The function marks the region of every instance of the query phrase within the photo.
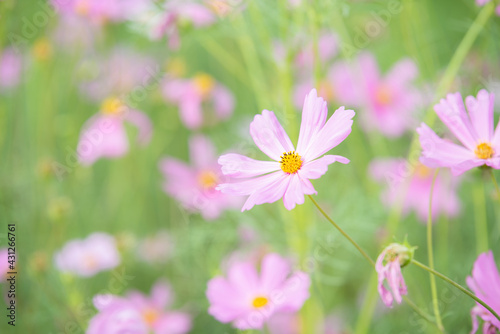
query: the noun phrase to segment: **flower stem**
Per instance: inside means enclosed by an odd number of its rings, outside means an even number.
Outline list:
[[[494,316],[500,321],[500,316],[489,306],[483,301],[472,293],[451,279],[429,267],[423,264],[416,260],[412,259],[411,262],[416,265],[434,275],[438,277],[457,288],[465,294],[473,299],[478,303],[484,307]]]
[[[486,210],[485,187],[484,182],[477,182],[473,189],[473,195],[475,220],[476,238],[476,250],[477,254],[487,251],[489,249],[488,244],[488,236],[487,215]]]
[[[494,173],[492,169],[490,169],[490,171],[491,177],[497,193],[497,198],[500,202],[500,188],[495,177]]]
[[[308,196],[311,200],[313,203],[327,220],[355,247],[357,248],[357,249],[374,268],[375,265],[374,261],[370,258],[370,257],[353,239],[334,222],[319,205],[310,194]]]
[[[418,314],[427,321],[432,324],[436,326],[436,327],[440,332],[445,333],[444,330],[444,328],[439,328],[437,324],[431,316],[422,310],[406,296],[402,296],[402,297],[409,306]]]
[[[427,224],[427,237],[428,257],[429,265],[432,270],[434,267],[433,253],[432,234],[432,204],[435,182],[439,172],[439,169],[436,169],[433,179],[430,192],[429,201],[429,208]],[[440,330],[444,331],[438,304],[437,291],[435,279],[434,275],[430,275],[430,279],[432,299],[433,309],[437,325]]]

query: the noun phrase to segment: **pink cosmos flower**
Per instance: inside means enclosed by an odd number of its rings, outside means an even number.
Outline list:
[[[403,276],[400,268],[407,264],[412,256],[408,253],[413,251],[413,250],[399,244],[394,243],[385,248],[377,259],[375,267],[378,274],[378,291],[384,304],[391,308],[394,298],[399,305],[402,301],[402,295],[407,295],[407,290]],[[389,289],[384,286],[384,282],[386,279]]]
[[[476,0],[476,4],[481,7],[485,5],[491,1],[492,0]],[[496,14],[496,15],[500,16],[500,5],[498,5],[495,10]]]
[[[268,319],[267,323],[267,327],[270,334],[300,334],[300,319],[298,313],[277,313]]]
[[[500,125],[494,133],[494,117],[493,113],[494,95],[489,93],[485,90],[480,90],[476,98],[468,96],[465,101],[468,111],[467,115],[460,93],[448,94],[446,99],[442,99],[434,108],[437,114],[442,121],[462,144],[462,146],[441,138],[424,123],[417,129],[423,151],[419,161],[431,168],[442,167],[449,167],[454,175],[459,175],[472,168],[485,165],[500,170]]]
[[[234,263],[229,269],[226,277],[218,276],[209,281],[206,294],[210,304],[209,313],[222,323],[232,323],[237,329],[260,329],[273,315],[281,313],[294,313],[300,309],[309,296],[310,278],[305,273],[298,271],[291,274],[291,267],[287,260],[276,254],[270,253],[263,258],[259,273],[253,263],[245,262]]]
[[[288,136],[272,111],[264,110],[261,115],[256,115],[250,126],[250,133],[256,145],[268,156],[275,161],[258,161],[239,154],[227,154],[220,157],[219,162],[225,175],[244,180],[221,184],[216,187],[226,194],[241,196],[249,195],[241,211],[249,210],[255,205],[275,202],[282,197],[285,207],[289,210],[293,209],[295,205],[304,203],[304,195],[317,194],[309,179],[317,179],[326,173],[329,164],[337,161],[345,164],[349,162],[347,158],[336,155],[323,155],[334,147],[341,143],[351,132],[352,120],[355,114],[353,110],[346,110],[342,107],[336,110],[326,123],[328,111],[326,102],[318,96],[314,88],[306,97],[303,108],[301,125],[297,148],[293,146]]]
[[[169,311],[165,311],[172,301],[172,293],[168,284],[160,281],[153,286],[150,297],[146,296],[139,292],[134,291],[129,293],[128,297],[124,298],[112,295],[97,295],[94,299],[94,305],[98,309],[99,313],[92,318],[85,334],[118,334],[122,333],[145,334],[183,334],[188,332],[191,328],[191,318],[189,314],[183,312]]]
[[[51,3],[60,14],[71,16],[78,15],[86,17],[93,22],[100,24],[110,21],[120,21],[124,19],[123,12],[123,3],[119,0],[51,0]]]
[[[228,118],[232,115],[234,108],[234,98],[231,92],[224,86],[218,83],[210,76],[204,73],[200,73],[191,79],[182,79],[174,78],[165,80],[163,86],[163,96],[167,102],[178,104],[181,120],[188,129],[196,129],[205,124],[213,124],[219,120],[224,120]],[[214,112],[204,115],[203,109],[207,109]]]
[[[219,217],[224,210],[237,207],[242,203],[239,199],[222,193],[215,189],[216,185],[224,179],[216,159],[215,148],[208,138],[198,135],[191,138],[189,143],[192,166],[173,158],[166,158],[161,161],[159,167],[166,179],[163,188],[165,192],[178,200],[183,206],[188,211],[201,213],[202,217],[207,220],[213,220]]]
[[[179,26],[183,24],[190,23],[196,28],[209,26],[215,22],[216,18],[215,14],[208,7],[201,3],[190,0],[169,0],[165,5],[165,10],[163,17],[153,33],[153,38],[159,39],[165,36],[168,38],[168,43],[170,49],[177,50],[180,46],[180,41]]]
[[[129,144],[125,130],[124,121],[129,122],[137,127],[139,131],[137,140],[140,145],[145,145],[150,141],[152,133],[152,124],[147,115],[139,111],[128,108],[119,100],[115,98],[108,98],[102,105],[100,113],[93,116],[84,124],[79,140],[77,150],[80,163],[84,165],[90,165],[100,158],[104,157],[109,158],[115,158],[123,156],[129,151]]]
[[[409,59],[402,60],[396,63],[391,70],[385,77],[381,77],[375,57],[368,53],[362,53],[353,65],[344,62],[339,62],[335,65],[331,76],[333,80],[332,86],[336,88],[336,96],[341,103],[355,106],[365,111],[360,114],[361,124],[366,131],[377,130],[389,137],[399,137],[407,130],[413,128],[413,115],[418,110],[420,95],[411,83],[418,76],[418,71],[414,62]]]
[[[414,211],[422,222],[426,222],[429,209],[429,198],[435,171],[419,163],[419,164],[412,168],[408,168],[408,163],[403,159],[376,159],[370,164],[369,169],[371,175],[376,181],[385,182],[387,187],[382,194],[382,202],[389,208],[401,202],[403,206],[403,213],[407,215],[410,211]],[[435,182],[433,192],[432,215],[434,218],[441,214],[445,214],[450,217],[456,216],[460,210],[460,202],[456,194],[457,180],[451,180],[449,176],[441,171],[438,175]]]
[[[115,239],[110,235],[98,232],[92,234],[85,239],[81,240],[73,240],[67,243],[54,257],[56,266],[60,271],[65,272],[84,277],[90,277],[102,271],[114,268],[120,264],[120,256],[117,249]]]
[[[474,294],[488,305],[496,312],[500,313],[500,275],[495,263],[492,251],[480,254],[474,264],[472,272],[472,276],[467,277],[466,281],[468,286],[474,293]],[[471,311],[473,326],[471,334],[475,334],[479,326],[477,316],[481,317],[484,322],[483,329],[483,333],[488,334],[493,334],[500,330],[500,322],[488,310],[478,303]]]
[[[6,48],[0,54],[0,91],[17,86],[20,80],[22,67],[22,61],[20,56],[16,53],[14,49],[10,48]]]

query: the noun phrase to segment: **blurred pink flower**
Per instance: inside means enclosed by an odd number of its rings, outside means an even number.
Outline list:
[[[375,129],[389,137],[399,137],[407,130],[413,128],[414,124],[413,115],[417,111],[420,100],[420,93],[413,87],[412,82],[418,75],[418,70],[414,62],[409,59],[402,60],[396,63],[391,70],[385,77],[381,77],[375,57],[368,53],[362,53],[353,65],[346,62],[339,62],[335,64],[331,75],[333,79],[332,86],[336,88],[336,97],[341,103],[358,107],[363,111],[360,115],[361,124],[365,130],[370,131]]]
[[[280,313],[293,313],[299,310],[309,297],[310,277],[300,271],[291,273],[291,267],[287,260],[276,254],[272,253],[265,256],[262,261],[259,274],[255,264],[247,262],[234,263],[228,270],[227,277],[218,276],[209,281],[206,294],[210,304],[209,313],[222,323],[232,323],[237,329],[261,329],[266,322],[274,315]]]
[[[500,313],[500,275],[495,263],[492,251],[480,254],[474,264],[472,272],[472,276],[468,276],[466,280],[467,284],[474,294],[492,308],[495,312]],[[473,326],[471,334],[475,333],[478,329],[479,325],[477,317],[481,317],[484,322],[483,333],[489,334],[489,333],[493,334],[500,330],[500,321],[493,316],[488,310],[478,303],[471,311]]]
[[[17,86],[20,80],[22,67],[22,61],[20,56],[16,52],[13,48],[5,48],[0,54],[0,91]]]
[[[179,201],[183,206],[188,211],[201,213],[202,217],[207,220],[213,220],[218,218],[224,210],[237,207],[242,204],[239,199],[222,193],[214,188],[218,183],[224,179],[216,159],[215,148],[209,139],[200,135],[191,138],[189,143],[191,166],[183,162],[173,158],[166,158],[161,161],[159,167],[166,179],[163,188],[165,192]]]
[[[481,7],[490,2],[492,1],[490,0],[476,0],[476,4]],[[496,14],[496,15],[500,16],[500,5],[498,5],[495,10]]]
[[[129,149],[129,143],[125,129],[124,121],[129,122],[138,128],[139,131],[137,140],[141,145],[145,145],[150,141],[152,133],[152,124],[147,115],[139,111],[131,109],[123,105],[121,101],[115,98],[108,98],[102,105],[100,113],[93,116],[84,124],[80,136],[77,150],[80,163],[84,165],[90,165],[100,158],[104,157],[109,158],[116,158],[125,155]]]
[[[402,253],[406,252],[406,248],[398,244],[391,244],[383,250],[377,259],[375,267],[378,274],[378,291],[382,300],[387,307],[392,307],[394,298],[399,305],[402,301],[402,295],[407,295],[407,290],[403,276],[400,268],[405,265],[408,260]],[[386,279],[389,289],[384,286],[384,282]]]
[[[429,201],[432,183],[434,177],[435,171],[419,163],[409,170],[407,160],[401,159],[376,159],[370,163],[369,170],[372,177],[377,181],[381,183],[385,181],[387,186],[383,192],[381,197],[384,204],[389,208],[394,206],[401,202],[404,215],[414,210],[421,222],[426,222],[429,210]],[[436,179],[433,192],[432,215],[435,219],[440,214],[444,214],[450,217],[456,216],[460,210],[460,202],[456,194],[457,180],[451,178],[442,170]]]
[[[322,33],[318,40],[318,61],[321,63],[319,64],[324,66],[338,54],[338,39],[336,35],[329,32],[325,32],[327,33]],[[307,46],[301,45],[300,50],[296,56],[294,62],[295,67],[299,70],[300,73],[307,74],[311,73],[314,69],[314,59],[315,61],[313,44],[311,41]]]
[[[208,7],[202,3],[190,0],[171,0],[166,2],[163,17],[157,26],[154,30],[153,35],[154,40],[167,36],[169,48],[176,50],[180,47],[180,41],[179,26],[189,23],[198,28],[208,26],[214,23],[216,19],[215,13]]]
[[[150,263],[162,263],[166,262],[171,255],[173,248],[173,243],[172,239],[167,231],[163,230],[152,236],[144,238],[139,244],[137,253],[139,257],[144,261]]]
[[[249,195],[241,211],[249,210],[255,205],[274,202],[282,198],[285,206],[289,210],[293,209],[295,205],[304,203],[304,195],[317,194],[309,179],[318,179],[327,171],[328,165],[337,161],[345,164],[349,162],[347,158],[335,155],[322,155],[338,145],[350,134],[354,115],[354,111],[341,108],[337,109],[327,122],[327,105],[323,98],[317,97],[317,92],[313,89],[307,96],[304,102],[300,132],[296,150],[273,112],[264,109],[261,115],[256,115],[250,126],[250,133],[256,145],[267,155],[275,161],[260,161],[238,154],[227,154],[220,157],[219,162],[225,175],[236,178],[243,178],[243,181],[221,184],[216,187],[225,193],[238,196]]]
[[[85,334],[118,334],[122,333],[147,334],[151,333],[158,334],[183,334],[188,332],[191,328],[191,318],[189,314],[183,312],[169,311],[164,310],[172,303],[172,293],[168,284],[160,281],[153,286],[150,297],[146,296],[141,293],[136,291],[130,292],[127,298],[124,298],[112,295],[98,295],[94,297],[94,305],[98,309],[99,313],[92,318]]]
[[[125,18],[123,14],[123,3],[119,0],[51,0],[51,3],[60,14],[70,16],[78,15],[86,17],[93,22],[100,24],[105,23],[108,21],[121,21]]]
[[[54,257],[56,266],[60,271],[70,273],[78,276],[87,277],[93,276],[99,272],[114,268],[120,264],[120,256],[117,249],[114,237],[104,233],[98,232],[90,235],[85,239],[81,240],[80,239],[69,241]]]
[[[423,122],[417,130],[423,151],[419,161],[431,168],[444,167],[449,167],[454,175],[459,175],[472,168],[485,165],[500,170],[500,125],[494,130],[494,95],[489,93],[485,90],[480,90],[476,98],[470,96],[466,97],[467,113],[460,93],[448,94],[446,99],[441,99],[440,103],[434,106],[434,109],[441,120],[462,144],[462,146],[441,138]]]
[[[196,129],[205,124],[213,124],[218,120],[224,120],[228,118],[232,115],[234,108],[234,98],[231,92],[224,86],[218,83],[210,76],[204,73],[200,73],[191,79],[183,79],[173,78],[165,80],[163,84],[163,96],[167,102],[178,104],[181,120],[188,129]],[[207,109],[214,112],[204,115],[203,109]]]
[[[95,74],[90,79],[81,85],[81,91],[87,96],[96,101],[101,101],[110,96],[120,96],[129,94],[133,97],[136,92],[139,96],[139,92],[158,84],[157,80],[160,73],[159,65],[152,58],[123,47],[117,47],[105,58],[95,60],[93,65]]]
[[[0,283],[4,282],[6,278],[7,274],[7,272],[12,271],[9,269],[8,254],[8,250],[7,248],[4,248],[0,249]]]
[[[278,313],[271,316],[267,321],[267,327],[269,331],[269,334],[300,334],[300,319],[297,313]]]

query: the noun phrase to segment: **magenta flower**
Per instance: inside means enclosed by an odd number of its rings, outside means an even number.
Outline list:
[[[394,299],[399,305],[402,301],[402,295],[407,295],[407,290],[401,268],[410,262],[410,260],[413,256],[414,249],[400,244],[393,243],[384,249],[377,259],[375,267],[378,274],[378,291],[382,300],[386,306],[391,307]],[[387,281],[388,289],[384,286],[384,281]]]
[[[163,187],[164,191],[179,201],[185,209],[191,212],[197,212],[201,213],[202,217],[207,220],[213,220],[219,217],[224,210],[237,207],[242,204],[238,198],[224,194],[216,189],[216,185],[224,179],[216,159],[215,148],[208,138],[199,135],[191,138],[189,145],[192,166],[173,158],[165,158],[160,163],[160,169],[164,175],[166,180]]]
[[[200,73],[191,79],[179,79],[175,78],[166,80],[163,85],[163,96],[167,102],[178,104],[181,120],[188,129],[196,129],[205,124],[213,124],[220,120],[224,120],[228,118],[232,115],[234,108],[234,98],[231,92],[224,86],[218,83],[210,76],[204,73]],[[203,109],[207,109],[214,112],[204,115]]]
[[[403,206],[403,214],[407,214],[411,211],[414,211],[421,222],[426,222],[429,210],[429,198],[435,171],[421,164],[408,169],[408,163],[403,159],[376,159],[370,165],[369,170],[372,177],[377,181],[386,183],[386,187],[382,194],[382,201],[389,209],[401,202]],[[456,216],[460,210],[460,202],[456,194],[456,188],[458,184],[458,180],[449,178],[449,175],[441,171],[438,175],[434,184],[432,210],[432,215],[435,219],[439,214],[444,214],[450,217]]]
[[[301,271],[291,273],[291,267],[287,260],[276,254],[270,253],[263,258],[259,273],[252,262],[244,262],[233,263],[227,272],[227,278],[219,276],[209,281],[206,294],[210,304],[209,313],[222,323],[232,323],[237,329],[261,329],[271,316],[281,313],[294,313],[300,309],[309,296],[310,277]]]
[[[476,0],[476,4],[481,7],[485,5],[491,1],[492,0]],[[496,15],[500,16],[500,5],[498,5],[495,10],[496,14]]]
[[[84,124],[80,136],[77,150],[80,163],[84,165],[90,165],[100,158],[104,157],[109,158],[115,158],[123,156],[129,151],[129,144],[125,130],[124,121],[129,122],[137,127],[139,131],[137,140],[141,145],[145,145],[150,141],[152,132],[152,125],[150,120],[147,115],[139,111],[128,108],[115,98],[108,98],[102,105],[100,113],[93,116]]]
[[[414,124],[413,115],[417,110],[421,99],[417,90],[413,87],[412,82],[418,74],[417,66],[409,59],[402,60],[395,64],[391,70],[385,77],[381,77],[375,57],[367,52],[358,57],[358,61],[351,65],[345,62],[339,62],[334,66],[333,73],[329,76],[333,78],[332,86],[336,88],[336,98],[342,103],[355,106],[364,111],[360,114],[361,124],[366,131],[377,130],[389,137],[399,137],[406,131],[413,128]]]
[[[16,53],[14,49],[10,48],[6,48],[0,54],[0,91],[17,86],[20,80],[22,67],[22,61],[20,56]]]
[[[434,108],[437,114],[442,121],[462,144],[462,146],[441,138],[424,123],[417,129],[423,151],[419,161],[431,168],[444,167],[449,167],[454,175],[459,175],[472,168],[485,165],[500,170],[500,125],[494,133],[494,117],[493,113],[494,101],[494,96],[485,90],[480,90],[476,98],[470,96],[466,97],[467,113],[460,93],[448,94],[446,99],[442,99]]]
[[[114,268],[120,264],[120,256],[117,249],[115,239],[110,235],[98,232],[92,234],[85,239],[81,240],[73,240],[67,243],[54,257],[56,266],[60,271],[65,272],[84,277],[90,277],[100,272]]]
[[[492,308],[495,312],[500,313],[500,275],[495,263],[492,251],[480,254],[474,264],[472,272],[472,276],[468,276],[466,280],[467,284],[474,294]],[[495,317],[485,308],[478,303],[471,311],[473,326],[471,334],[476,333],[479,326],[477,316],[481,317],[484,322],[483,329],[483,333],[488,334],[493,334],[500,330],[500,321]]]
[[[175,50],[180,47],[180,43],[179,26],[188,23],[192,24],[195,28],[205,27],[213,24],[216,20],[215,13],[211,11],[208,7],[201,3],[190,0],[170,0],[165,5],[165,11],[162,18],[153,33],[153,38],[158,39],[167,36],[169,48]]]
[[[139,292],[130,292],[127,298],[124,298],[112,295],[97,295],[94,299],[94,305],[98,309],[99,313],[92,318],[87,329],[86,334],[118,334],[122,333],[145,334],[183,334],[188,332],[191,328],[191,318],[189,314],[183,312],[169,311],[164,310],[172,303],[172,293],[169,285],[164,282],[158,282],[153,287],[151,293],[151,297],[146,296]]]
[[[282,197],[285,207],[289,210],[293,209],[295,205],[304,203],[304,195],[317,194],[309,179],[317,179],[326,173],[329,164],[337,161],[345,164],[349,162],[347,158],[336,155],[323,155],[334,147],[341,143],[351,132],[352,120],[355,114],[353,110],[346,110],[342,107],[336,110],[327,122],[327,105],[323,98],[318,97],[314,88],[306,97],[303,108],[301,125],[297,148],[293,146],[288,136],[272,111],[264,110],[261,115],[256,115],[250,126],[250,133],[256,145],[268,156],[275,161],[260,161],[238,154],[227,154],[220,157],[219,162],[225,175],[244,180],[221,184],[217,186],[222,192],[233,195],[242,196],[249,195],[241,211],[249,210],[255,205],[275,202]]]

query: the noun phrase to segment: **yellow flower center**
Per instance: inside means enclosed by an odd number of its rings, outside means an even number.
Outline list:
[[[281,158],[280,165],[281,163],[281,168],[285,173],[292,174],[296,173],[302,166],[303,162],[301,157],[294,151],[289,151],[291,152],[286,152],[279,158]]]
[[[480,159],[487,159],[492,158],[495,152],[491,145],[488,143],[482,143],[478,145],[477,146],[475,150],[476,157]]]
[[[208,95],[213,89],[215,85],[215,80],[209,75],[205,73],[200,73],[193,78],[194,84],[199,93],[204,96]]]
[[[42,61],[48,60],[52,55],[52,47],[49,41],[45,38],[40,38],[42,39],[37,40],[34,45],[33,48],[33,54],[36,59]]]
[[[118,98],[111,97],[106,99],[105,99],[103,103],[101,105],[101,112],[107,115],[116,115],[120,114],[125,106]]]
[[[198,182],[203,188],[208,189],[213,189],[218,183],[218,178],[216,174],[214,172],[210,171],[202,171],[198,176]]]
[[[254,308],[259,308],[263,307],[268,304],[268,299],[265,297],[257,297],[253,300],[252,304]]]
[[[148,309],[142,313],[143,320],[150,326],[151,326],[155,323],[159,316],[158,312],[156,310],[152,309]]]
[[[167,72],[173,76],[179,78],[184,76],[186,71],[186,64],[184,60],[179,57],[175,57],[173,58],[167,62],[166,67]]]
[[[414,174],[418,177],[422,179],[428,178],[431,174],[431,169],[422,164],[418,164],[415,168]]]
[[[376,102],[382,105],[387,105],[391,103],[392,101],[392,94],[391,90],[387,87],[386,86],[382,86],[378,88],[376,92],[375,97]]]

